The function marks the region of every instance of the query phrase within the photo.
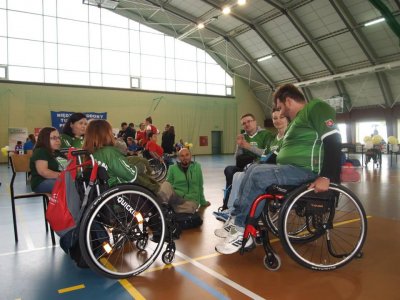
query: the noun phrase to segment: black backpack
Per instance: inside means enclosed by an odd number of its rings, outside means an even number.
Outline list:
[[[175,213],[174,217],[175,221],[179,226],[180,230],[190,229],[198,227],[202,225],[203,221],[199,214],[197,213],[191,214],[193,213]]]

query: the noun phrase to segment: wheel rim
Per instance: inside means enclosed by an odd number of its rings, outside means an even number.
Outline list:
[[[100,202],[93,211],[87,223],[88,224],[85,236],[85,242],[88,255],[95,266],[102,271],[111,275],[121,277],[127,277],[141,272],[148,268],[158,255],[161,250],[165,234],[165,223],[163,213],[158,204],[148,194],[133,190],[126,190],[111,195]],[[159,222],[157,232],[160,237],[160,241],[157,245],[149,247],[149,243],[143,244],[143,248],[136,245],[146,238],[150,222],[155,219]],[[108,240],[101,245],[97,245],[93,233],[93,229],[99,225],[107,231],[108,236]],[[109,212],[110,217],[108,221],[103,216]],[[128,210],[128,205],[134,210]],[[126,203],[125,208],[122,203]],[[113,211],[109,208],[113,206]],[[141,215],[134,215],[138,213]],[[138,220],[142,218],[141,222]]]
[[[298,217],[299,211],[297,206],[302,200],[299,200],[308,193],[314,192],[311,190],[306,190],[301,193],[289,204],[283,219],[283,235],[284,241],[290,251],[290,255],[298,262],[314,269],[319,269],[323,270],[336,268],[345,264],[353,258],[362,246],[365,239],[366,225],[362,209],[352,195],[342,188],[331,186],[330,189],[339,193],[338,200],[331,210],[324,213],[324,209],[311,211],[303,217],[302,222]],[[305,219],[307,223],[307,227],[298,233],[299,238],[296,242],[293,237],[296,226],[304,228]],[[320,203],[315,204],[317,207]]]

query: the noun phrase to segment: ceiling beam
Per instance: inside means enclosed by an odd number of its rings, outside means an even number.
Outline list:
[[[372,65],[376,65],[378,62],[377,56],[373,49],[367,40],[364,36],[362,31],[347,8],[344,4],[342,0],[329,0],[332,6],[336,11],[341,18],[345,25],[349,30],[353,37]],[[386,78],[386,74],[380,72],[376,75],[378,80],[382,95],[383,95],[385,103],[387,107],[392,107],[394,101],[393,94]]]
[[[385,101],[386,107],[391,108],[392,108],[395,102],[392,91],[391,90],[390,85],[388,82],[387,78],[384,73],[376,73],[376,76],[381,90]]]
[[[308,32],[304,29],[305,27],[291,10],[289,10],[282,6],[279,1],[275,0],[263,0],[280,11],[284,15],[285,15],[297,30],[303,38],[311,48],[331,74],[335,73],[335,69],[333,65],[326,55],[321,49]]]
[[[274,88],[274,84],[272,82],[268,77],[263,70],[256,65],[255,62],[249,59],[249,54],[243,49],[234,40],[229,38],[226,33],[210,25],[205,28],[216,34],[221,36],[233,46],[235,50],[239,52],[253,69],[263,78],[268,86],[272,89]],[[196,25],[198,21],[195,17],[174,7],[167,3],[162,5],[157,2],[153,0],[147,0],[145,1],[151,4],[177,16]],[[226,62],[221,66],[223,67],[226,66]],[[210,55],[212,54],[208,52]]]
[[[144,19],[142,15],[135,13],[133,10],[123,9],[121,10],[113,10],[118,14],[127,18],[138,22],[159,31],[171,36],[176,36],[176,31],[166,26],[155,23],[148,23],[148,20]],[[188,39],[187,43],[192,45],[198,48],[203,49],[211,56],[215,59],[218,64],[226,71],[229,73],[232,73],[232,70],[226,68],[226,62],[219,57],[214,50],[203,43],[194,39]],[[121,3],[120,6],[121,8]]]
[[[234,48],[243,56],[249,65],[259,73],[266,82],[271,89],[272,90],[274,90],[275,86],[273,82],[268,78],[260,68],[259,66],[254,63],[253,62],[253,61],[249,59],[250,56],[245,49],[242,48],[236,40],[232,38],[226,37],[227,41],[231,43]]]
[[[229,15],[246,25],[251,29],[256,32],[256,33],[267,46],[272,50],[274,55],[277,56],[282,63],[296,79],[297,81],[301,81],[301,77],[300,77],[299,73],[288,60],[281,52],[278,48],[273,42],[272,40],[260,26],[251,22],[236,12],[231,12]],[[221,10],[223,8],[219,6],[219,4],[212,0],[201,0],[216,9]],[[250,59],[254,60],[257,58],[252,58]]]
[[[280,11],[284,15],[286,16],[307,43],[318,57],[330,73],[331,74],[336,73],[335,68],[333,64],[321,48],[313,38],[309,32],[307,32],[304,25],[292,11],[282,6],[278,1],[274,0],[264,0],[268,3]],[[351,108],[351,100],[345,86],[342,82],[336,82],[335,85],[340,95],[347,95],[348,101],[350,103],[346,103],[346,109],[348,110]]]

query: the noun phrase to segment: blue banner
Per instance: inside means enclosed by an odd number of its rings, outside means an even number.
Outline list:
[[[73,114],[73,112],[61,111],[51,111],[51,116],[52,126],[57,129],[60,130],[64,125],[67,121],[69,117]],[[101,113],[91,112],[83,112],[88,120],[93,119],[102,119],[106,120],[107,118],[107,113],[105,112]]]

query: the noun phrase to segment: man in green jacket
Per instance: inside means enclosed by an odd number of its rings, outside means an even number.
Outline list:
[[[200,206],[209,206],[210,202],[206,201],[204,196],[203,185],[203,177],[201,168],[200,164],[191,160],[192,156],[188,148],[182,148],[178,154],[179,162],[174,165],[169,167],[166,181],[167,180],[173,187],[177,195],[183,198],[183,199],[196,202]]]

